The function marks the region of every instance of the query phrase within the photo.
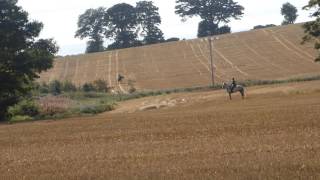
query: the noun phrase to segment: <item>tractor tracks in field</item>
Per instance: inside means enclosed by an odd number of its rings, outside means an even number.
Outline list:
[[[302,53],[296,45],[292,45],[292,43],[287,40],[284,36],[279,33],[278,37],[277,34],[272,31],[274,30],[270,30],[268,31],[275,40],[277,42],[285,49],[293,54],[295,54],[296,55],[295,58],[290,58],[292,60],[296,61],[296,64],[300,64],[301,65],[300,68],[303,67],[307,70],[309,66],[305,63],[300,60],[302,60],[309,59],[305,57],[309,57],[311,55],[307,55],[303,53]],[[310,60],[308,60],[309,63],[313,63],[313,59],[311,57]],[[298,58],[296,58],[296,57],[300,57]]]
[[[211,73],[211,71],[209,67],[209,65],[208,65],[202,61],[198,54],[196,52],[194,47],[192,43],[187,42],[192,51],[193,54],[196,60],[197,59],[200,63],[201,64],[202,64],[205,69],[210,73]]]
[[[201,55],[203,58],[204,59],[208,62],[208,65],[209,63],[211,67],[211,63],[209,57],[205,55],[205,54],[202,49],[201,44],[198,43],[197,46],[201,54]],[[221,80],[223,80],[222,76],[218,75],[221,74],[217,71],[218,69],[217,67],[214,63],[212,64],[214,69],[215,75],[215,76]],[[225,75],[224,73],[223,75]]]
[[[120,76],[119,71],[119,51],[117,50],[114,52],[116,53],[115,56],[116,69],[115,78],[117,85],[118,86],[120,91],[123,93],[128,94],[128,93],[122,86],[119,80],[118,79],[119,74]]]
[[[227,62],[230,66],[241,74],[245,76],[249,76],[249,74],[243,71],[237,66],[235,65],[226,57],[217,49],[214,47],[213,46],[213,51],[217,53],[225,62]]]
[[[193,69],[198,72],[201,77],[203,73],[202,73],[200,69],[196,67],[196,66],[192,61],[192,59],[189,60],[191,61],[188,61],[190,64],[192,68]],[[184,43],[186,48],[180,48],[182,49],[181,52],[182,50],[184,60],[187,60],[187,55],[185,51],[185,50],[188,46],[188,44],[185,40]]]
[[[66,60],[65,64],[64,71],[62,78],[63,79],[65,80],[67,77],[67,76],[69,69],[69,61],[71,60],[66,59],[65,62]]]
[[[310,58],[310,61],[308,58],[308,61],[313,62],[314,62],[314,57],[308,53],[302,50],[296,45],[286,38],[281,34],[279,36],[296,50],[300,53],[305,55],[306,56]]]
[[[73,82],[78,82],[77,78],[79,75],[79,62],[80,64],[79,60],[80,61],[78,57],[75,61],[76,61],[75,70],[75,71],[74,75],[72,79],[73,79]]]
[[[259,57],[265,62],[268,64],[269,64],[273,67],[281,71],[285,70],[286,69],[281,66],[275,64],[270,60],[264,56],[262,55],[253,48],[249,46],[246,42],[243,42],[244,45],[247,49],[258,57]]]
[[[113,51],[112,50],[109,54],[108,59],[108,78],[109,86],[112,87],[111,73],[112,67],[112,55]]]

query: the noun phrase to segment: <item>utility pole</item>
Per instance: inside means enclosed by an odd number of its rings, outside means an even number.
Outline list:
[[[212,39],[210,36],[208,40],[209,40],[210,57],[211,65],[211,74],[212,86],[213,88],[215,83],[214,80],[214,70],[213,59],[212,44]]]

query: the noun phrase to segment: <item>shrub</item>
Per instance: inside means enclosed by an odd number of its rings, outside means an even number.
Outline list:
[[[86,83],[82,86],[82,90],[85,92],[95,91],[96,90],[93,84],[91,83]]]
[[[27,116],[34,117],[38,115],[39,113],[39,108],[34,101],[30,100],[23,100],[16,104],[16,105],[9,108],[8,112],[10,117],[21,116]]]
[[[108,86],[107,82],[103,80],[97,80],[93,82],[93,84],[96,90],[100,92],[108,92],[109,89]]]
[[[136,92],[137,90],[134,85],[134,81],[133,80],[129,80],[128,83],[129,89],[129,93],[131,93],[131,94]]]
[[[38,88],[39,92],[44,94],[48,94],[49,92],[49,88],[48,83],[47,85],[44,81],[43,84],[42,82]]]
[[[130,87],[129,89],[129,93],[131,93],[131,94],[136,92],[136,88],[134,87]]]
[[[180,39],[176,37],[171,37],[173,38],[170,38],[164,41],[169,42],[179,41]]]
[[[63,84],[62,89],[63,91],[68,92],[73,92],[77,91],[77,87],[71,82],[69,81],[65,81]]]
[[[114,110],[114,106],[110,104],[106,104],[108,105],[90,105],[82,106],[80,109],[80,113],[89,114],[96,114],[108,111]]]
[[[57,95],[61,94],[62,89],[62,85],[61,82],[60,82],[56,80],[55,80],[51,82],[50,81],[49,88],[49,93],[50,93],[56,96]]]

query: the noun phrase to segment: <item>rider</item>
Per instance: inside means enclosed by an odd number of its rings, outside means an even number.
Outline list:
[[[231,92],[233,92],[233,90],[237,85],[237,84],[234,77],[232,79],[231,88]]]

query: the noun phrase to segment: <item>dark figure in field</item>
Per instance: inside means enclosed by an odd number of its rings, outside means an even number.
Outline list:
[[[243,100],[245,95],[245,90],[243,86],[239,85],[237,85],[235,79],[234,81],[234,77],[232,83],[228,84],[229,83],[223,83],[223,84],[222,88],[226,89],[226,90],[229,95],[230,100],[232,100],[231,94],[238,92],[240,92],[240,93],[242,97]]]
[[[118,74],[118,82],[121,82],[124,78],[125,77],[120,74]]]
[[[237,87],[237,84],[234,78],[232,78],[231,88],[231,92],[233,92],[234,88]]]

